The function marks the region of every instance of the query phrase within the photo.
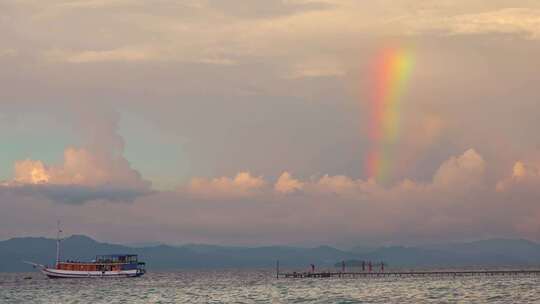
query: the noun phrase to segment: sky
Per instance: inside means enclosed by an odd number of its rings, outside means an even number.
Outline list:
[[[540,40],[540,5],[539,1],[419,0],[227,0],[173,1],[79,0],[18,1],[7,0],[0,3],[0,240],[20,236],[54,236],[57,219],[67,234],[85,234],[103,241],[124,243],[159,242],[174,244],[201,243],[255,246],[273,244],[316,246],[322,244],[341,246],[436,243],[502,237],[540,239],[540,101],[538,96]]]

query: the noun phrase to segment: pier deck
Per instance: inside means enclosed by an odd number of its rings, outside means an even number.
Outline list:
[[[455,271],[451,270],[447,271],[399,271],[377,272],[296,272],[276,273],[276,278],[329,278],[333,277],[350,278],[397,277],[423,277],[427,276],[444,277],[471,276],[506,276],[529,275],[540,275],[540,269],[525,269],[521,270],[471,270]]]

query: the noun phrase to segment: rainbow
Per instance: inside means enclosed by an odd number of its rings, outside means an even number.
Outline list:
[[[368,178],[374,178],[379,182],[385,182],[390,175],[393,156],[392,153],[395,149],[399,134],[400,114],[401,101],[403,97],[414,63],[414,59],[410,50],[403,48],[387,48],[380,51],[374,63],[374,74],[375,90],[370,104],[371,108],[371,117],[369,129],[369,135],[371,142],[371,149],[366,156],[365,163]]]

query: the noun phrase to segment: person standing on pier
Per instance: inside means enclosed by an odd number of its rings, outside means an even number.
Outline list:
[[[315,271],[315,265],[313,264],[311,264],[311,272],[314,273]]]

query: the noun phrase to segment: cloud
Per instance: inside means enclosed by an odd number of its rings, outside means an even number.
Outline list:
[[[115,238],[141,241],[152,239],[174,243],[191,241],[236,244],[259,244],[278,243],[313,244],[330,243],[351,246],[361,242],[387,243],[392,242],[406,243],[479,238],[498,236],[517,237],[533,237],[540,227],[537,219],[540,209],[536,204],[538,196],[525,195],[520,191],[503,192],[495,191],[495,187],[476,187],[484,184],[487,164],[481,155],[472,148],[445,160],[427,182],[406,179],[389,186],[378,185],[375,180],[356,179],[343,175],[325,175],[304,180],[293,178],[286,170],[273,182],[242,171],[233,177],[195,178],[180,191],[170,192],[158,192],[135,197],[132,204],[118,205],[99,200],[90,205],[48,205],[32,196],[16,199],[9,195],[21,195],[21,193],[0,191],[0,207],[5,207],[15,201],[19,203],[12,213],[12,217],[23,216],[25,210],[45,205],[42,216],[36,222],[46,224],[42,217],[60,211],[67,216],[85,215],[79,223],[67,218],[72,230],[85,229],[108,235],[106,231],[115,231]],[[28,191],[36,191],[31,187],[44,187],[44,184],[26,185]],[[523,177],[522,168],[518,165],[515,171],[517,176]],[[6,216],[2,213],[0,217],[0,226]],[[93,218],[99,218],[99,225],[95,225]],[[114,229],[127,226],[131,229]]]
[[[444,162],[439,168],[435,174],[433,180],[434,185],[446,188],[447,190],[464,187],[473,187],[482,183],[485,170],[485,162],[481,156],[473,149],[469,149],[460,156],[458,157],[453,157]]]
[[[339,60],[327,58],[314,58],[295,65],[290,73],[285,77],[291,79],[308,78],[329,77],[343,77],[346,73],[346,69],[340,64]]]
[[[256,194],[266,186],[266,183],[262,177],[254,177],[248,172],[239,172],[234,178],[224,177],[211,179],[201,178],[193,178],[190,182],[187,188],[188,193],[197,197],[204,198],[212,198],[217,199],[221,198],[225,199],[238,198],[244,198]]]
[[[15,181],[19,183],[31,184],[35,184],[46,183],[50,180],[50,176],[47,169],[41,161],[25,160],[23,161],[17,161],[15,164]]]
[[[210,10],[214,10],[221,13],[238,18],[256,19],[277,17],[313,11],[329,9],[334,5],[324,1],[307,1],[303,0],[283,1],[273,1],[259,0],[247,1],[249,2],[235,0],[225,3],[218,0],[212,0],[208,1],[203,1],[203,7]]]
[[[49,60],[56,61],[63,61],[71,63],[83,63],[106,62],[132,62],[154,60],[158,59],[159,53],[156,49],[137,47],[118,47],[120,48],[101,50],[83,50],[61,49],[52,49],[47,51],[45,55]]]
[[[273,190],[277,193],[285,194],[294,193],[301,193],[313,195],[336,195],[354,199],[367,197],[365,195],[383,197],[396,192],[414,192],[420,189],[428,190],[434,193],[444,191],[467,192],[484,185],[486,166],[484,159],[473,149],[469,149],[459,156],[454,156],[443,162],[434,174],[432,180],[426,183],[415,182],[409,179],[405,179],[388,188],[379,184],[373,179],[356,179],[343,175],[324,175],[318,178],[314,177],[304,181],[293,178],[289,172],[284,171],[274,183]],[[271,182],[264,180],[262,176],[254,177],[248,172],[240,172],[234,178],[222,177],[212,179],[202,178],[192,178],[187,189],[189,193],[202,197],[217,199],[222,198],[241,198],[261,196],[267,195]]]
[[[151,192],[151,183],[143,179],[140,173],[132,168],[123,155],[123,140],[116,132],[118,117],[114,112],[104,111],[97,109],[86,112],[77,112],[76,117],[80,135],[85,143],[81,148],[69,147],[65,149],[62,163],[58,164],[48,165],[42,161],[28,159],[14,162],[14,178],[9,181],[2,183],[3,190],[28,195],[33,194],[56,201],[72,203],[83,203],[91,200],[130,201],[135,197]]]
[[[17,161],[15,164],[15,181],[19,183],[28,184],[43,184],[66,185],[92,186],[107,185],[115,185],[130,188],[147,188],[149,184],[145,181],[143,181],[139,173],[130,167],[128,162],[122,158],[111,159],[103,158],[84,149],[79,149],[70,147],[65,150],[63,164],[56,166],[47,166],[40,161],[29,160]]]
[[[274,190],[280,193],[286,194],[293,193],[299,191],[303,189],[304,183],[298,180],[293,178],[291,174],[288,172],[283,172],[280,176],[276,182],[274,186]]]
[[[527,8],[506,8],[503,9],[475,14],[465,14],[449,18],[446,26],[453,34],[470,34],[493,33],[519,34],[531,39],[540,39],[540,10]]]
[[[0,58],[3,57],[12,57],[17,56],[18,52],[16,49],[10,48],[3,48],[5,49],[0,49]]]
[[[500,192],[509,192],[520,189],[527,188],[533,193],[536,192],[533,190],[540,185],[540,166],[533,162],[528,162],[518,161],[513,164],[512,170],[512,174],[498,182],[496,186],[496,190]]]
[[[0,191],[25,196],[30,196],[67,204],[80,204],[91,201],[131,202],[136,198],[151,193],[150,189],[140,188],[133,188],[129,187],[123,188],[116,185],[100,185],[90,186],[74,184],[55,184],[41,183],[37,184],[17,183],[7,183],[0,186]]]
[[[41,161],[29,160],[17,161],[15,165],[14,180],[6,182],[0,187],[4,190],[26,195],[36,195],[60,202],[71,203],[82,203],[93,200],[124,201],[131,201],[138,196],[150,193],[150,182],[144,180],[138,172],[130,167],[129,163],[122,157],[114,158],[103,158],[84,149],[66,148],[63,164],[48,166]]]
[[[104,50],[79,50],[55,49],[47,51],[45,56],[52,61],[59,61],[77,64],[82,63],[98,63],[103,62],[107,63],[114,62],[125,62],[129,63],[136,62],[165,61],[173,61],[187,63],[194,63],[218,66],[232,66],[238,63],[231,58],[226,58],[217,54],[211,54],[199,56],[185,57],[180,58],[173,54],[168,48],[144,47],[129,46],[114,49]]]
[[[404,179],[387,188],[379,184],[373,179],[364,180],[360,179],[353,179],[349,177],[341,175],[333,176],[325,175],[319,179],[306,184],[304,188],[317,193],[331,193],[347,197],[355,197],[359,198],[368,195],[374,197],[389,197],[399,193],[416,193],[419,191],[428,191],[434,194],[438,192],[444,193],[444,191],[465,192],[472,191],[485,183],[485,170],[486,165],[481,155],[477,153],[474,149],[470,149],[458,156],[454,156],[443,162],[434,174],[431,181],[427,182],[416,182],[410,179]]]
[[[522,157],[538,146],[537,89],[538,70],[531,62],[529,54],[539,53],[537,17],[540,3],[503,1],[391,1],[327,0],[320,6],[305,7],[310,1],[253,1],[245,6],[225,5],[216,1],[163,1],[159,5],[124,0],[56,1],[5,1],[0,4],[0,34],[8,51],[0,51],[2,88],[0,92],[0,134],[5,143],[1,173],[19,165],[14,176],[1,175],[26,193],[20,200],[48,206],[47,196],[58,200],[59,195],[36,193],[93,190],[107,200],[80,198],[78,216],[97,204],[109,211],[129,204],[106,204],[114,196],[103,189],[133,190],[137,194],[149,189],[146,178],[169,185],[210,170],[216,175],[201,179],[190,192],[188,182],[181,191],[133,197],[134,214],[151,213],[157,223],[165,216],[171,232],[201,230],[216,241],[218,234],[249,238],[248,233],[274,237],[337,239],[340,231],[352,238],[358,234],[409,237],[449,232],[502,233],[511,233],[525,210],[534,210],[538,185],[530,168],[536,164]],[[361,164],[369,145],[366,127],[371,112],[364,110],[374,90],[369,65],[380,47],[388,45],[411,48],[415,54],[415,66],[400,102],[399,138],[392,150],[394,171],[385,186],[366,179]],[[126,157],[114,114],[93,109],[95,102],[138,117],[122,126],[129,144]],[[234,175],[240,167],[265,174],[260,187],[239,186]],[[71,121],[52,122],[59,112],[86,105]],[[165,149],[172,141],[183,149],[180,154]],[[207,227],[191,218],[212,220],[217,224]],[[284,168],[295,175],[280,180],[284,173],[275,168]],[[165,201],[154,210],[153,199]],[[474,146],[474,153],[458,153]],[[15,207],[1,209],[11,215]],[[157,133],[164,140],[151,141]],[[145,170],[144,179],[136,170]],[[150,132],[143,126],[156,126]],[[153,231],[165,229],[156,224]]]
[[[335,194],[342,195],[353,194],[353,195],[357,193],[357,191],[361,190],[362,180],[354,180],[349,177],[341,175],[333,176],[325,175],[317,181],[307,186],[306,188],[313,192]]]
[[[375,179],[356,179],[343,175],[324,175],[318,178],[314,177],[304,181],[294,178],[288,171],[283,172],[275,182],[272,188],[275,193],[283,194],[298,193],[317,196],[335,195],[348,199],[363,199],[370,197],[383,198],[387,199],[391,197],[398,198],[400,194],[424,192],[434,196],[451,191],[455,193],[464,193],[476,191],[486,183],[485,177],[486,165],[484,159],[473,149],[468,149],[461,155],[451,157],[442,163],[429,182],[416,182],[410,179],[405,179],[389,187],[378,184]],[[202,178],[193,178],[189,183],[188,192],[201,197],[216,199],[265,197],[269,193],[271,181],[267,181],[260,177],[254,177],[248,172],[240,172],[234,178],[222,177],[212,179]]]
[[[75,63],[110,62],[166,61],[207,63],[220,66],[252,59],[272,57],[284,64],[288,73],[288,78],[308,78],[344,75],[352,60],[344,57],[355,56],[360,43],[354,43],[371,36],[377,38],[440,35],[467,35],[483,33],[506,33],[535,39],[539,37],[538,8],[534,6],[517,8],[486,3],[482,5],[469,4],[466,0],[444,5],[423,3],[419,1],[403,1],[399,3],[380,1],[373,3],[362,1],[258,1],[254,1],[223,4],[219,1],[168,3],[156,5],[126,1],[80,1],[72,3],[57,0],[46,4],[36,3],[15,3],[8,6],[7,14],[14,20],[21,20],[14,35],[24,35],[28,40],[40,42],[41,47],[33,50],[48,58]],[[92,31],[101,33],[90,40],[84,35]],[[55,28],[54,33],[43,33],[40,29]],[[317,58],[311,63],[306,65],[305,58]],[[99,21],[100,26],[95,27],[95,20]],[[328,57],[333,57],[332,62],[328,63]],[[350,48],[353,53],[343,52]],[[6,26],[6,31],[13,30]]]

